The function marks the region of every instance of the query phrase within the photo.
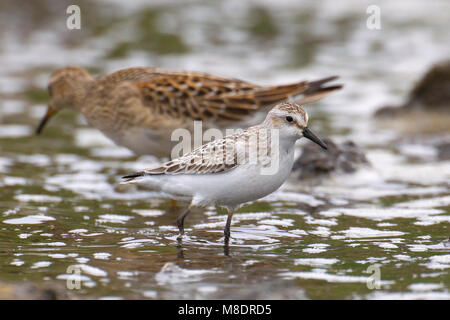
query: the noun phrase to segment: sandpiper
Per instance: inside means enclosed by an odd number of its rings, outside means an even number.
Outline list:
[[[324,85],[338,77],[330,77],[315,81],[303,81],[286,85],[262,86],[235,79],[225,78],[205,73],[167,70],[153,67],[124,69],[95,79],[85,69],[78,67],[66,67],[56,71],[51,75],[48,86],[48,90],[51,97],[47,112],[37,128],[37,134],[41,132],[47,122],[55,113],[64,108],[70,108],[81,112],[91,126],[96,127],[117,144],[132,150],[136,155],[149,154],[159,157],[169,157],[175,143],[170,138],[174,129],[184,128],[192,132],[194,120],[201,120],[203,129],[214,128],[244,128],[260,123],[270,109],[277,103],[288,100],[302,104],[316,101],[331,92],[340,89],[342,85]]]
[[[177,225],[181,236],[184,232],[184,220],[194,206],[204,207],[213,205],[224,207],[229,211],[224,231],[226,245],[230,236],[230,227],[233,213],[240,204],[261,198],[277,190],[289,176],[294,162],[294,146],[296,141],[302,137],[310,139],[326,150],[326,144],[307,127],[308,115],[300,105],[293,103],[281,103],[271,110],[264,121],[260,124],[203,145],[190,153],[161,165],[152,167],[123,177],[123,183],[133,183],[149,187],[167,194],[173,199],[191,200],[190,206],[177,218]],[[256,158],[251,156],[252,150],[256,152]]]

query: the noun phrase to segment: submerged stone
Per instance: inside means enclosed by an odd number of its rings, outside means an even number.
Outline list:
[[[381,108],[376,111],[375,116],[387,117],[392,116],[407,115],[410,111],[417,110],[423,110],[441,112],[450,112],[450,60],[448,60],[434,65],[412,89],[406,102],[400,106],[386,106]]]
[[[63,284],[59,283],[50,283],[42,284],[38,285],[30,282],[20,283],[4,283],[0,282],[0,299],[5,300],[51,300],[72,299],[76,298],[67,290]]]
[[[438,159],[441,160],[445,161],[446,160],[450,160],[450,142],[444,142],[437,145],[438,155]]]
[[[313,178],[329,174],[333,172],[350,173],[354,172],[358,169],[360,165],[370,165],[363,151],[352,141],[347,141],[341,144],[337,144],[330,139],[324,139],[325,143],[327,144],[328,150],[322,150],[320,147],[313,143],[309,143],[305,146],[301,155],[295,162],[293,170],[301,172],[299,178]]]

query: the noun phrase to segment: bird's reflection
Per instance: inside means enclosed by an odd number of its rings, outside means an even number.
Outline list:
[[[185,258],[184,253],[185,249],[183,245],[183,238],[181,235],[177,237],[177,243],[176,247],[178,250],[178,251],[177,255],[178,259],[184,260]],[[231,257],[230,253],[229,238],[230,237],[225,237],[224,241],[223,250],[224,256]]]
[[[184,254],[184,250],[182,241],[182,237],[181,235],[177,237],[177,244],[176,248],[178,249],[177,258],[183,260],[185,259]]]
[[[229,242],[229,237],[225,237],[223,251],[225,256],[230,257]]]

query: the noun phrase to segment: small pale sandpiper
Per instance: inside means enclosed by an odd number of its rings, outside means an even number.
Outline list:
[[[224,231],[226,246],[228,244],[233,213],[240,204],[257,200],[275,191],[283,184],[290,174],[294,161],[294,146],[297,140],[303,137],[311,140],[326,150],[326,144],[307,127],[308,117],[306,112],[300,105],[293,103],[281,103],[272,109],[267,115],[266,119],[260,124],[205,144],[188,154],[168,162],[123,177],[123,183],[133,183],[143,185],[167,194],[173,199],[190,200],[190,206],[178,217],[177,224],[181,236],[184,232],[184,220],[194,206],[204,207],[213,205],[224,207],[229,211]]]

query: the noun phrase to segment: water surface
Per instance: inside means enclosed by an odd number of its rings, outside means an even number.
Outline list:
[[[65,28],[65,1],[45,1],[24,11],[13,2],[3,3],[0,35],[0,196],[0,286],[32,284],[40,288],[52,288],[70,298],[104,298],[193,299],[220,298],[327,299],[450,299],[450,231],[450,162],[439,159],[436,144],[450,138],[449,131],[435,130],[430,123],[425,133],[420,123],[395,121],[391,124],[373,118],[372,112],[382,105],[399,103],[405,99],[410,88],[432,64],[449,56],[448,2],[441,1],[376,2],[382,9],[382,30],[366,29],[367,3],[359,1],[333,2],[264,1],[259,4],[239,1],[193,1],[190,6],[169,2],[127,1],[126,8],[118,1],[103,1],[82,1],[82,30],[70,31]],[[339,75],[346,88],[307,108],[314,130],[339,142],[351,139],[364,149],[371,164],[350,175],[338,174],[316,181],[300,181],[295,173],[279,191],[257,202],[245,205],[234,215],[229,256],[224,255],[222,231],[227,217],[212,208],[194,211],[186,221],[186,235],[181,243],[177,239],[176,217],[187,203],[179,202],[176,207],[156,193],[145,190],[121,190],[116,186],[121,175],[145,167],[157,160],[150,157],[135,157],[127,150],[115,146],[94,129],[86,126],[82,117],[68,110],[54,118],[39,138],[33,133],[48,100],[45,90],[50,71],[69,64],[78,64],[98,75],[126,67],[148,65],[204,71],[268,84]],[[82,272],[80,289],[66,289],[73,280],[73,267]],[[374,268],[380,271],[379,288],[369,289]],[[12,28],[20,16],[20,28]]]

